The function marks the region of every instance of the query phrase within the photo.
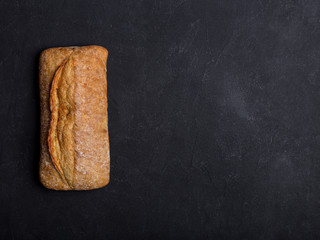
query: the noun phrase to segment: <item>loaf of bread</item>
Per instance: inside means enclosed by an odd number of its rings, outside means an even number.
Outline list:
[[[107,90],[106,67],[108,52],[105,48],[98,46],[86,46],[82,47],[67,47],[51,48],[43,51],[40,56],[39,73],[41,112],[41,119],[40,174],[40,181],[46,188],[58,190],[87,190],[100,188],[108,184],[109,180],[110,159],[109,148],[107,103]]]

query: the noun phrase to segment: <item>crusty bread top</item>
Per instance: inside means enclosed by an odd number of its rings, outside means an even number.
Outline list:
[[[84,47],[56,48],[45,50],[40,56],[40,80],[41,102],[41,149],[40,178],[43,185],[49,188],[60,190],[82,190],[98,188],[106,185],[109,181],[109,149],[107,103],[106,64],[108,53],[106,49],[98,46],[88,46]],[[48,110],[49,106],[45,101],[50,102],[51,115]]]

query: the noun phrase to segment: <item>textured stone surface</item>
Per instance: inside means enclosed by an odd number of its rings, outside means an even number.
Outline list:
[[[256,239],[320,239],[320,195],[320,2],[315,0],[228,1],[199,0],[75,1],[31,1],[1,1],[0,6],[0,57],[0,135],[0,239]],[[108,92],[111,165],[109,185],[105,188],[88,192],[55,192],[43,188],[38,181],[39,141],[39,101],[37,76],[39,55],[42,50],[50,47],[99,44],[108,49]]]

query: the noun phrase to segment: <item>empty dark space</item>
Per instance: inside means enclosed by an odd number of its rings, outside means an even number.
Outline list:
[[[268,1],[188,0],[51,1],[47,0],[14,1],[4,0],[0,2],[0,229],[0,239],[238,239],[320,239],[320,2],[316,0],[272,0]],[[107,187],[94,191],[63,192],[48,190],[41,186],[38,176],[40,120],[38,78],[38,59],[41,51],[49,47],[93,45],[105,46],[109,51],[108,70],[109,125],[111,157],[111,181]]]

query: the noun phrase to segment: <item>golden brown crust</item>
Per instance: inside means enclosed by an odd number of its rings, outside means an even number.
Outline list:
[[[63,168],[61,167],[60,160],[58,160],[62,157],[57,155],[60,150],[60,146],[57,142],[57,127],[59,115],[59,108],[58,103],[59,105],[59,99],[57,95],[59,81],[61,78],[62,71],[67,61],[67,59],[65,59],[61,65],[60,65],[55,74],[51,85],[50,96],[50,104],[51,118],[49,131],[48,138],[48,146],[51,158],[51,160],[55,168],[59,174],[63,182],[68,184],[67,180],[63,172]]]
[[[106,63],[108,54],[107,50],[98,46],[88,46],[84,47],[52,48],[42,52],[40,59],[40,77],[41,117],[41,148],[40,171],[40,180],[45,187],[57,190],[88,190],[105,186],[109,181],[109,168],[110,164],[109,149],[107,103]]]

